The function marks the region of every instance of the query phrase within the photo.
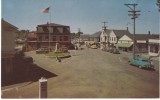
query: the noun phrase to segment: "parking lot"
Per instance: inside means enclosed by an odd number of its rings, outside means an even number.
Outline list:
[[[61,63],[56,62],[55,58],[48,58],[43,54],[36,54],[35,51],[27,52],[25,55],[32,56],[36,65],[42,69],[44,69],[50,73],[54,74],[54,77],[48,77],[48,98],[159,98],[159,71],[148,70],[140,69],[136,67],[132,66],[127,63],[127,54],[110,54],[112,53],[102,51],[98,49],[92,49],[86,48],[83,50],[71,50],[71,57],[66,59],[62,59]],[[38,98],[38,90],[39,92],[38,85],[39,87],[38,80],[28,84],[29,81],[22,83],[20,83],[14,87],[14,86],[10,89],[4,89],[3,93],[2,98]],[[45,77],[45,72],[44,74],[40,74]],[[36,69],[35,72],[36,74]]]

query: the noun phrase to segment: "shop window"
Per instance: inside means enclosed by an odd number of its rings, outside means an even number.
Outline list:
[[[42,36],[39,36],[39,41],[42,41]]]
[[[56,41],[56,36],[53,36],[53,41]]]
[[[63,41],[63,36],[60,36],[60,41]]]
[[[49,36],[45,36],[45,40],[49,40]]]

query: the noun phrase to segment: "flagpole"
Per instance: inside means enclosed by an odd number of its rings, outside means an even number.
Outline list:
[[[50,30],[51,26],[51,12],[49,10],[49,53],[51,50],[50,51],[51,47],[50,44],[51,46],[50,41],[50,32],[51,28]]]

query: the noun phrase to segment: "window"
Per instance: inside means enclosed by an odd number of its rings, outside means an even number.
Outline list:
[[[116,41],[116,37],[114,37],[114,41]]]
[[[106,38],[107,38],[105,35],[105,40],[106,42]]]
[[[60,36],[60,41],[63,41],[63,36]]]
[[[68,36],[64,36],[64,41],[68,41],[68,39],[69,41]]]
[[[53,41],[56,41],[56,36],[53,36]]]
[[[42,41],[42,36],[39,36],[39,41]]]
[[[45,36],[45,40],[49,40],[49,36]]]

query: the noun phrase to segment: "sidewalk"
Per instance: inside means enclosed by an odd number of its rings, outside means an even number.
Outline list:
[[[136,55],[139,55],[143,57],[147,58],[151,57],[147,54],[149,53],[136,53]],[[127,52],[121,51],[121,55],[122,54],[129,56],[129,58],[133,56],[133,53],[129,52]],[[159,61],[159,57],[153,57],[150,59]]]

